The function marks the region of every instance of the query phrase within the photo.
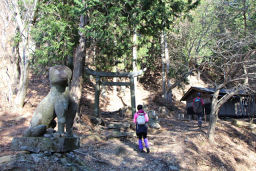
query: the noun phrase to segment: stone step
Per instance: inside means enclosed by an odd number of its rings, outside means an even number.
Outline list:
[[[20,151],[28,151],[37,153],[40,152],[67,152],[72,151],[79,148],[80,146],[80,139],[76,137],[15,137],[12,141],[11,147],[13,150]]]

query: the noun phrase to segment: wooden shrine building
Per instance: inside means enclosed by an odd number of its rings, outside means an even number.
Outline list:
[[[247,93],[240,92],[239,94],[234,96],[221,106],[220,110],[219,111],[219,117],[231,117],[238,118],[251,116],[255,114],[256,110],[255,111],[256,106],[255,101],[255,96],[246,94]],[[200,92],[205,104],[205,111],[206,115],[209,115],[211,111],[211,107],[212,97],[216,89],[212,88],[195,87],[191,87],[184,95],[181,99],[180,101],[186,101],[186,107],[187,115],[192,115],[192,119],[194,115],[194,113],[192,107],[193,100],[196,96],[198,92]],[[225,95],[229,91],[226,89],[221,89],[219,94],[219,98],[220,98]]]

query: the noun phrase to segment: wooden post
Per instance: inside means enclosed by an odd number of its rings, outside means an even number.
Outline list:
[[[98,75],[96,78],[95,93],[95,97],[94,112],[95,116],[99,117],[99,103],[100,89],[100,78]]]
[[[130,85],[131,99],[132,112],[132,116],[133,118],[133,114],[136,112],[136,102],[135,98],[136,100],[135,95],[135,91],[134,82],[134,78],[132,75],[130,78]]]

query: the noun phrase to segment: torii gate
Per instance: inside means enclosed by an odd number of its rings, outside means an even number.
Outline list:
[[[136,105],[135,92],[134,77],[136,77],[143,74],[143,72],[147,69],[136,71],[138,72],[128,72],[130,73],[124,72],[98,72],[88,68],[85,69],[85,70],[87,74],[92,75],[96,78],[95,93],[94,113],[97,116],[99,116],[99,105],[100,87],[101,85],[112,86],[130,86],[131,100],[132,112],[132,116],[136,111]],[[101,77],[123,77],[130,78],[130,82],[101,82]]]

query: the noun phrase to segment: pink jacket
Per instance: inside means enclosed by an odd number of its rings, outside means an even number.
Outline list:
[[[145,121],[148,122],[149,120],[148,114],[141,109],[142,110],[140,110],[134,114],[134,117],[133,122],[136,123],[137,118],[139,114],[137,113],[145,113]]]

